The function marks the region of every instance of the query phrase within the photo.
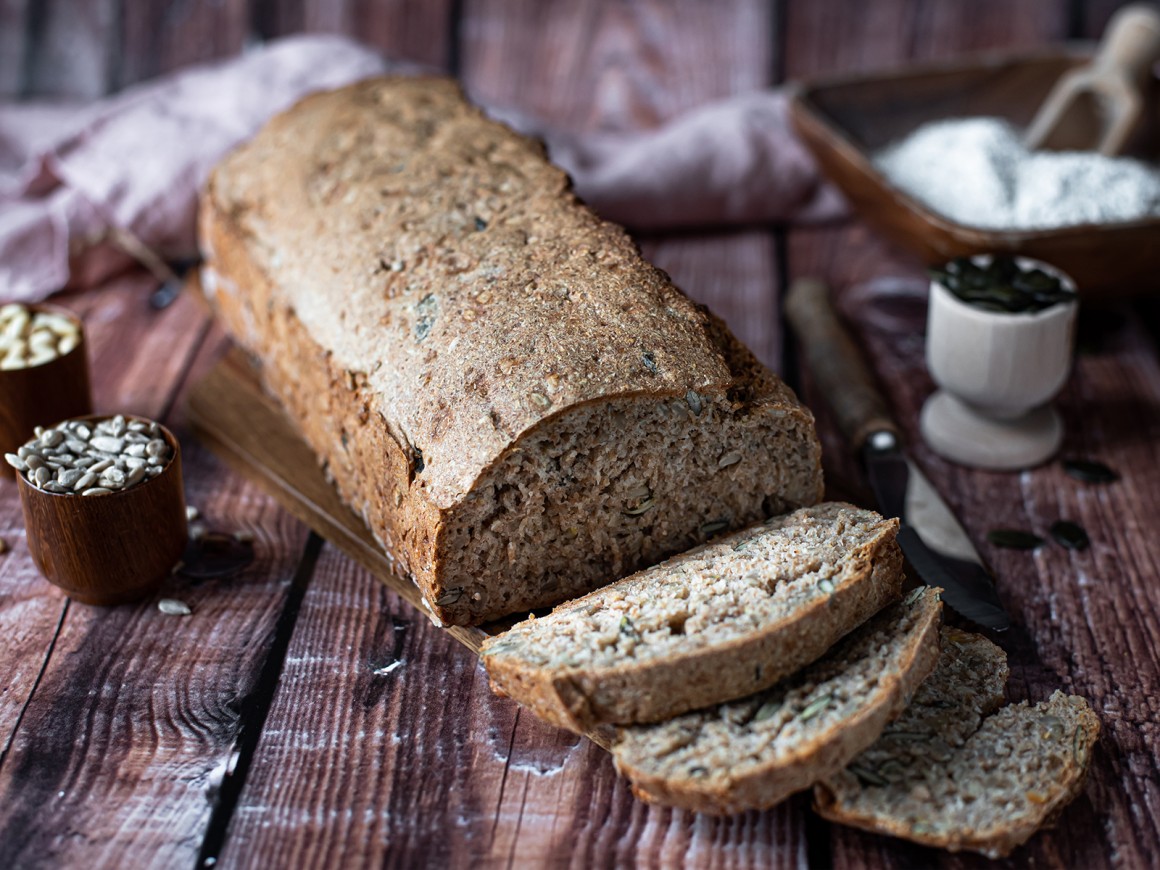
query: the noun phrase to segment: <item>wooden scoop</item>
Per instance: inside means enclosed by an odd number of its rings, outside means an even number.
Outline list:
[[[1153,66],[1160,58],[1160,12],[1150,5],[1136,4],[1121,8],[1110,21],[1097,55],[1090,64],[1076,69],[1061,77],[1038,112],[1025,137],[1027,147],[1034,150],[1098,150],[1101,154],[1112,156],[1122,153],[1144,111],[1145,101],[1143,94]]]

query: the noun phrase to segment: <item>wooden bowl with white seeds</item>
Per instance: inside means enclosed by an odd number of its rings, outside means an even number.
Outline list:
[[[181,557],[188,537],[179,443],[169,430],[154,421],[137,417],[88,415],[36,430],[34,437],[5,457],[7,464],[16,470],[30,553],[45,578],[82,604],[113,605],[136,600],[154,592]]]
[[[89,375],[83,326],[79,318],[67,309],[48,304],[7,303],[0,306],[0,452],[13,452],[32,435],[36,426],[91,413],[92,407]],[[12,476],[12,468],[6,463],[0,467],[0,474]]]

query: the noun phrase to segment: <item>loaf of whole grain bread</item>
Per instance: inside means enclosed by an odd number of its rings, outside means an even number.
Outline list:
[[[565,600],[732,529],[820,499],[820,450],[809,411],[711,315],[681,294],[664,273],[644,262],[624,231],[599,219],[572,195],[566,175],[547,161],[542,146],[483,116],[449,80],[385,78],[309,97],[279,117],[216,168],[203,199],[200,220],[206,291],[227,328],[262,364],[263,379],[320,458],[345,499],[420,588],[433,613],[445,623],[468,624]]]

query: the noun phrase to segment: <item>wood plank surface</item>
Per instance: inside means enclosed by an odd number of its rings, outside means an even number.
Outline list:
[[[1088,791],[1063,814],[1058,826],[1015,853],[1007,866],[1151,866],[1160,850],[1157,804],[1160,748],[1155,699],[1160,670],[1160,607],[1146,595],[1160,566],[1160,540],[1139,532],[1136,517],[1151,516],[1158,507],[1156,459],[1160,372],[1154,347],[1129,312],[1119,331],[1104,335],[1100,354],[1082,357],[1059,403],[1068,427],[1063,453],[1097,458],[1131,473],[1114,486],[1085,485],[1066,476],[1057,463],[1022,474],[985,473],[958,468],[934,456],[921,442],[916,425],[921,404],[934,388],[924,366],[925,283],[919,265],[857,224],[843,229],[792,232],[789,249],[790,275],[822,275],[835,287],[838,306],[862,341],[921,465],[954,509],[999,576],[999,589],[1018,626],[1004,642],[1012,659],[1011,698],[1041,700],[1057,687],[1089,697],[1105,728]],[[934,4],[884,3],[866,7],[875,39],[843,21],[841,2],[791,5],[788,17],[787,73],[794,76],[844,69],[860,69],[984,48],[1028,47],[1061,37],[1071,25],[1067,4]],[[834,866],[982,866],[990,863],[970,856],[954,857],[834,826],[827,834]],[[984,540],[988,529],[1007,526],[1044,533],[1057,518],[1075,519],[1087,528],[1094,542],[1091,550],[1076,554],[1053,543],[1032,555],[994,549]],[[807,379],[805,397],[817,411],[828,460],[841,456],[843,440]]]
[[[435,69],[450,69],[454,48],[452,15],[454,0],[283,0],[250,0],[251,18],[255,36],[265,39],[300,32],[319,32],[344,34],[379,49],[389,58],[428,66]]]
[[[118,5],[116,0],[88,0],[82,3],[71,0],[31,0],[26,8],[25,32],[27,41],[21,95],[90,99],[105,95],[114,84],[116,67],[119,61]]]
[[[25,66],[30,48],[27,31],[29,20],[29,10],[32,0],[0,0],[0,99],[21,96],[23,87],[25,74]]]
[[[115,88],[122,88],[192,64],[234,55],[242,50],[250,33],[250,10],[248,0],[220,0],[210,3],[175,0],[119,0],[119,58],[113,80]]]
[[[6,729],[0,761],[0,851],[6,866],[35,867],[91,863],[106,866],[192,864],[213,806],[205,790],[214,771],[229,761],[248,696],[253,692],[306,532],[257,488],[231,475],[179,426],[188,496],[216,526],[255,532],[257,557],[250,569],[235,578],[197,582],[176,578],[160,593],[185,599],[195,612],[185,619],[159,613],[155,597],[138,605],[105,609],[72,604],[36,575],[18,530],[8,536],[16,548],[0,566],[0,618],[14,626],[4,643],[4,692],[0,693],[0,721]],[[138,275],[66,301],[83,313],[90,349],[97,411],[127,411],[164,419],[206,335],[208,319],[188,297],[159,313],[147,305],[151,281]],[[0,522],[19,524],[15,487],[9,481],[0,494]]]

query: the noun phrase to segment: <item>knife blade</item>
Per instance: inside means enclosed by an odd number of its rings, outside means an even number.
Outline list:
[[[841,429],[862,459],[882,513],[900,518],[902,525],[897,539],[904,554],[925,584],[942,588],[945,602],[962,616],[993,631],[1006,631],[1011,621],[997,594],[992,576],[960,523],[918,467],[903,453],[901,436],[861,354],[830,305],[828,288],[820,281],[802,278],[793,284],[785,302],[786,315],[797,336],[817,384],[835,412]]]

